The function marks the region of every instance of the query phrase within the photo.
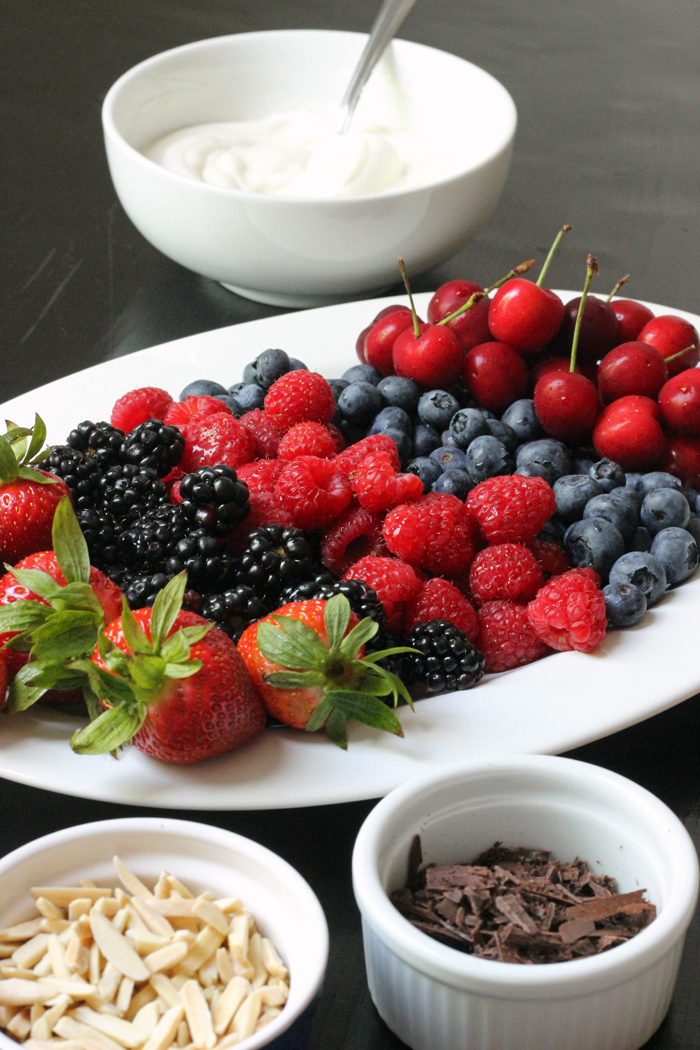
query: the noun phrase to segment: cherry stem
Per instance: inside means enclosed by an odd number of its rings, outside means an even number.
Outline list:
[[[476,303],[480,301],[511,278],[526,273],[533,264],[535,260],[529,260],[517,265],[514,269],[510,270],[506,275],[495,282],[484,292],[476,292],[463,304],[455,311],[437,323],[440,325],[446,324],[470,309]]]
[[[689,346],[664,359],[668,363],[680,357],[689,351],[697,349],[694,343],[689,345]]]
[[[593,275],[598,273],[598,266],[597,261],[590,253],[587,258],[587,272],[583,292],[581,298],[575,323],[572,345],[570,368],[571,373],[575,372],[577,347],[579,339],[581,324],[589,288]]]
[[[421,335],[418,319],[404,262],[403,258],[399,256],[398,263],[399,267],[410,303],[412,315],[415,339],[419,339]]]
[[[569,224],[563,226],[557,235],[548,254],[536,283],[538,287],[542,286],[543,280],[564,236],[573,228]]]
[[[605,301],[609,303],[623,285],[627,283],[631,275],[627,274],[618,281],[610,293]]]

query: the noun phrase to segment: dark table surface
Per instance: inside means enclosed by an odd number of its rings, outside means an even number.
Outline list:
[[[77,369],[177,337],[278,313],[236,296],[172,263],[145,242],[123,213],[112,189],[102,148],[99,109],[109,85],[131,65],[157,52],[199,38],[250,30],[315,27],[367,31],[375,11],[375,0],[187,0],[24,0],[20,5],[3,0],[4,55],[0,68],[0,103],[4,136],[2,153],[0,401]],[[453,52],[486,68],[506,85],[518,105],[520,121],[513,165],[501,203],[483,232],[457,256],[414,282],[423,291],[459,275],[487,282],[527,255],[541,254],[562,222],[574,224],[550,278],[559,287],[581,287],[588,250],[600,259],[602,290],[630,271],[630,295],[690,310],[698,309],[697,246],[700,236],[700,27],[698,0],[622,0],[563,5],[559,0],[471,0],[420,0],[406,22],[402,36]],[[295,864],[319,895],[331,925],[330,967],[313,1035],[313,1050],[387,1050],[401,1045],[378,1018],[366,990],[359,918],[351,895],[350,858],[355,834],[373,802],[277,812],[173,814],[218,824],[259,840]],[[674,810],[697,840],[700,811],[700,696],[663,714],[571,754],[621,772],[658,794]],[[146,812],[136,808],[74,799],[0,781],[0,853],[72,823]],[[700,918],[691,928],[670,1016],[647,1047],[682,1050],[700,1047]],[[446,99],[454,109],[456,135],[469,117],[461,99]]]

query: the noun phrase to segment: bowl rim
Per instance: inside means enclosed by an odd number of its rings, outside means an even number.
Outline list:
[[[0,887],[4,874],[49,847],[91,838],[98,834],[109,835],[113,832],[130,832],[143,836],[164,833],[198,841],[205,840],[216,845],[233,848],[274,873],[294,891],[297,902],[313,925],[310,931],[317,943],[317,949],[303,973],[293,978],[302,988],[301,998],[289,1013],[285,1009],[261,1031],[247,1038],[243,1045],[251,1050],[258,1050],[284,1034],[306,1010],[320,992],[328,961],[329,937],[327,922],[322,906],[310,885],[294,867],[273,851],[247,837],[220,827],[199,822],[167,817],[123,817],[74,825],[34,839],[0,858]],[[0,1031],[0,1049],[17,1050],[16,1042]]]
[[[106,142],[121,150],[134,162],[153,174],[155,168],[174,185],[198,187],[197,192],[205,192],[214,198],[239,200],[244,205],[254,202],[263,202],[270,207],[283,207],[292,204],[309,208],[327,206],[348,208],[361,203],[380,202],[389,198],[417,196],[450,185],[478,172],[492,163],[505,151],[511,148],[517,127],[517,111],[514,100],[505,86],[493,75],[474,63],[450,52],[401,38],[394,38],[393,42],[401,48],[445,54],[475,70],[501,94],[507,111],[503,132],[497,143],[482,160],[451,175],[412,187],[391,189],[378,193],[344,197],[312,197],[275,195],[215,186],[173,172],[152,161],[128,142],[117,128],[114,117],[114,109],[122,90],[132,82],[175,55],[204,51],[223,42],[264,37],[338,37],[368,39],[368,34],[340,30],[296,29],[262,30],[245,33],[229,34],[186,43],[151,56],[125,71],[110,87],[103,102],[101,113],[103,131]]]
[[[395,954],[426,975],[453,987],[510,999],[560,999],[613,987],[647,970],[673,949],[692,919],[698,895],[698,857],[688,831],[668,806],[640,785],[610,770],[574,759],[544,755],[508,755],[451,764],[438,771],[416,778],[397,788],[377,804],[360,828],[353,854],[353,890],[365,924]],[[652,924],[625,943],[598,955],[566,962],[527,966],[476,958],[447,947],[411,925],[390,902],[378,874],[379,840],[396,821],[405,806],[427,792],[482,775],[515,776],[524,773],[540,773],[572,786],[598,783],[617,795],[621,793],[659,829],[664,829],[673,877],[669,899]]]

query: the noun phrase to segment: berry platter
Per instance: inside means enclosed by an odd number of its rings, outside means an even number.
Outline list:
[[[609,734],[681,702],[700,688],[700,670],[693,654],[700,623],[700,576],[671,592],[632,629],[610,632],[592,656],[576,652],[558,653],[517,670],[485,680],[474,690],[451,693],[419,701],[414,714],[405,706],[397,711],[405,732],[404,740],[357,725],[351,728],[351,748],[344,755],[326,739],[282,728],[269,729],[249,747],[192,767],[164,765],[131,748],[118,759],[74,755],[67,742],[82,721],[55,708],[36,707],[3,722],[0,738],[0,774],[8,779],[67,794],[113,802],[192,809],[264,809],[337,803],[381,796],[410,777],[452,761],[498,753],[557,753]],[[78,420],[107,418],[116,397],[130,388],[152,384],[176,391],[201,374],[233,383],[245,364],[267,347],[280,347],[331,378],[357,362],[354,350],[356,335],[392,297],[290,314],[192,336],[99,365],[47,385],[2,405],[3,417],[26,426],[37,411],[46,422],[50,442],[59,442]],[[697,326],[700,319],[692,314],[648,303],[654,314],[673,313]],[[418,311],[426,311],[429,294],[416,296]],[[558,292],[565,300],[576,293]]]

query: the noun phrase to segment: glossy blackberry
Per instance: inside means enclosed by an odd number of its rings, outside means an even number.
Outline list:
[[[428,693],[432,694],[470,688],[479,682],[483,675],[484,657],[469,641],[463,632],[447,621],[432,620],[426,623],[418,623],[411,633],[408,644],[420,652],[405,654],[403,658],[403,680],[408,685],[421,683]]]
[[[81,452],[95,461],[103,472],[108,468],[119,462],[119,454],[125,436],[123,431],[104,421],[96,423],[88,420],[79,424],[75,429],[71,431],[66,440],[66,445]]]
[[[273,524],[253,530],[249,535],[235,574],[235,584],[250,586],[261,600],[272,601],[278,599],[285,588],[295,585],[310,577],[314,571],[312,548],[301,530],[293,527],[284,528]]]
[[[213,622],[236,642],[247,626],[269,613],[273,609],[257,597],[251,587],[243,584],[223,592],[204,596],[202,603],[202,615]]]
[[[163,570],[174,575],[184,570],[188,572],[188,585],[199,592],[210,593],[215,590],[220,591],[234,585],[237,560],[230,554],[219,546],[218,542],[203,529],[196,529],[188,532],[170,548]]]
[[[161,420],[151,419],[141,424],[128,434],[121,445],[119,455],[121,462],[139,467],[147,467],[153,469],[159,477],[164,477],[181,461],[185,440],[178,427],[165,425]]]
[[[99,509],[92,507],[77,510],[77,518],[86,541],[92,565],[104,572],[112,578],[112,573],[121,566],[118,542],[118,528],[111,516]],[[121,582],[115,578],[114,582]]]
[[[165,503],[149,511],[119,534],[118,545],[121,558],[124,563],[144,573],[153,572],[162,567],[166,559],[170,557],[178,542],[188,535],[190,527],[177,505]]]
[[[74,508],[81,509],[92,507],[99,496],[100,486],[100,472],[97,463],[78,450],[66,445],[52,447],[48,456],[38,464],[39,469],[51,472],[64,480],[71,492]]]
[[[245,519],[249,511],[249,494],[247,485],[238,479],[235,470],[227,465],[201,467],[195,472],[184,476],[180,483],[180,494],[182,498],[180,509],[185,519],[189,522],[191,527],[204,528],[212,535],[222,537],[229,535],[233,529],[234,524]]]
[[[167,491],[163,482],[152,468],[126,464],[116,464],[108,469],[101,479],[100,506],[117,520],[131,522],[140,518],[146,512],[167,500]]]
[[[283,603],[316,599],[326,600],[339,593],[346,595],[352,609],[360,619],[370,616],[381,627],[386,621],[385,610],[374,589],[361,580],[338,580],[330,572],[320,572],[314,577],[299,584],[285,589],[281,599]]]
[[[131,609],[137,609],[152,606],[158,593],[163,589],[173,577],[164,573],[156,573],[151,575],[126,576],[123,582],[123,589],[128,603]]]

